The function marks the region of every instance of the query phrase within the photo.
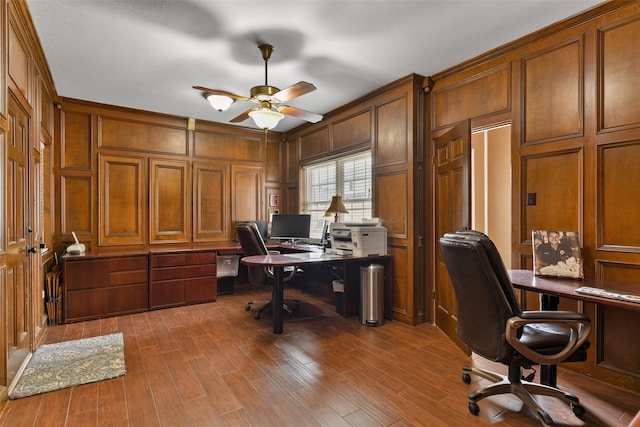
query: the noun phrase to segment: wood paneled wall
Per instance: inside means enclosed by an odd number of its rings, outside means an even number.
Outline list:
[[[285,196],[287,209],[295,213],[303,209],[301,194],[299,171],[302,166],[318,161],[364,150],[371,149],[373,162],[372,188],[373,216],[380,218],[388,233],[388,249],[393,258],[393,277],[394,289],[393,318],[411,325],[426,322],[425,280],[422,265],[424,258],[422,205],[424,149],[423,120],[424,93],[421,87],[423,76],[409,75],[324,116],[323,122],[312,125],[305,125],[287,134],[286,152],[287,158],[287,167]]]
[[[640,2],[612,2],[483,55],[432,77],[435,83],[431,98],[432,113],[431,118],[432,132],[436,134],[467,118],[477,127],[508,121],[512,123],[512,186],[513,190],[512,225],[513,246],[512,265],[516,268],[532,268],[531,231],[537,229],[557,229],[578,231],[581,237],[586,277],[617,281],[619,290],[640,293],[640,232],[634,224],[640,212],[640,105],[640,75],[638,71],[640,54]],[[640,390],[640,318],[640,312],[602,307],[567,300],[561,302],[561,308],[586,311],[595,322],[589,360],[575,368],[624,387]],[[537,295],[522,295],[526,308],[538,308]],[[526,203],[526,193],[536,193],[537,203],[533,206]]]
[[[187,119],[63,98],[59,116],[61,133],[56,166],[59,172],[57,186],[60,190],[58,224],[60,249],[69,242],[73,230],[83,242],[93,247],[152,246],[163,244],[186,245],[233,241],[235,237],[234,225],[237,220],[265,219],[267,215],[265,191],[278,192],[280,184],[280,136],[269,132],[267,141],[262,131],[198,121],[195,130],[187,130]]]

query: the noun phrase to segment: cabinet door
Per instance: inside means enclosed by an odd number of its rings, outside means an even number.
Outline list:
[[[144,229],[144,222],[145,214],[144,203],[146,196],[144,189],[144,162],[142,158],[99,155],[99,182],[100,190],[99,233],[99,244],[104,245],[127,244],[141,244],[145,242]]]
[[[232,208],[232,220],[234,223],[238,221],[260,219],[260,214],[262,211],[262,167],[240,166],[233,165],[231,170],[232,178],[231,188]],[[235,230],[231,237],[235,239]]]
[[[227,202],[229,189],[229,169],[227,165],[208,163],[198,163],[193,164],[193,232],[193,242],[199,242],[228,240],[229,218],[230,207]]]
[[[190,205],[188,195],[188,164],[184,161],[174,161],[151,159],[150,164],[150,243],[172,243],[188,241],[188,209]]]

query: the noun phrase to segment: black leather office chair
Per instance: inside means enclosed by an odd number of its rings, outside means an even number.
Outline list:
[[[243,223],[237,225],[236,229],[238,239],[243,250],[245,256],[264,255],[278,253],[277,251],[268,251],[266,246],[255,223]],[[248,277],[250,283],[258,285],[266,285],[273,277],[271,269],[254,266],[248,266]],[[255,319],[259,319],[263,311],[272,305],[271,299],[264,301],[249,301],[245,308],[249,312],[253,307],[257,307],[254,315]],[[290,315],[296,310],[300,303],[299,300],[285,299],[282,308]],[[284,281],[287,282],[296,276],[301,270],[295,267],[285,267],[285,276]]]
[[[469,367],[463,367],[463,382],[470,383],[470,374],[478,375],[495,383],[479,390],[470,392],[468,398],[468,410],[476,416],[479,412],[478,401],[491,395],[512,393],[522,400],[525,405],[534,411],[540,420],[547,425],[553,425],[553,419],[537,404],[532,395],[537,394],[561,398],[568,402],[575,415],[580,416],[585,412],[577,397],[557,388],[522,380],[522,369],[541,364],[554,365],[561,362],[582,361],[586,360],[589,344],[587,340],[591,327],[589,318],[581,313],[562,311],[522,311],[505,267],[499,254],[492,241],[485,235],[476,231],[468,230],[447,234],[440,239],[444,260],[455,291],[458,305],[457,333],[461,341],[472,351],[492,361],[503,363],[508,366],[508,375],[504,376],[486,370]]]

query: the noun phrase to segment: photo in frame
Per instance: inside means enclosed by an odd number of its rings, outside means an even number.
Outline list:
[[[567,278],[581,279],[584,277],[583,270],[583,263],[581,255],[579,236],[579,232],[546,230],[532,230],[533,258],[534,274],[538,276],[549,276]]]
[[[269,206],[272,207],[278,207],[279,205],[279,198],[278,194],[269,194]]]

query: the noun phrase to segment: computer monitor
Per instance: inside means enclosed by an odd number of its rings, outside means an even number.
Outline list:
[[[271,239],[278,240],[289,240],[293,241],[299,239],[308,239],[310,232],[311,215],[307,214],[280,214],[276,215],[273,215],[270,236]]]

